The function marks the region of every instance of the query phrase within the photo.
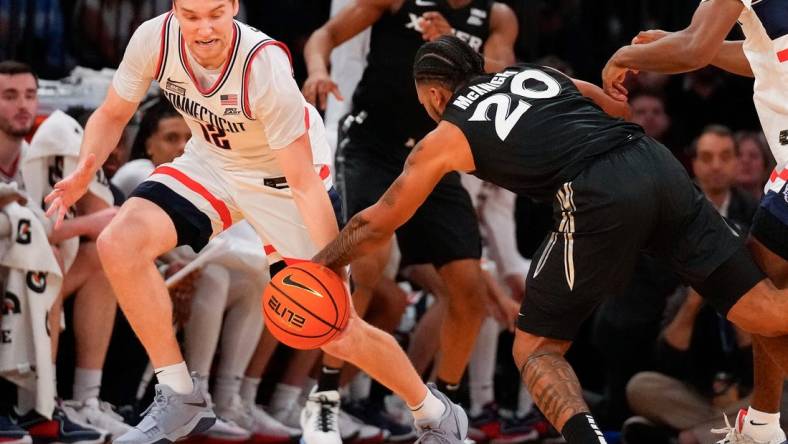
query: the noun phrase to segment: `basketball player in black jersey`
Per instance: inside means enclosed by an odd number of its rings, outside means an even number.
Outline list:
[[[304,50],[309,76],[303,88],[305,98],[323,108],[329,91],[342,98],[328,74],[329,57],[333,48],[371,26],[371,43],[365,71],[353,97],[352,123],[339,143],[344,161],[338,168],[344,178],[345,208],[350,216],[376,202],[402,170],[405,160],[417,140],[421,139],[434,125],[419,104],[411,73],[413,56],[424,41],[446,34],[453,34],[465,41],[477,52],[483,52],[491,69],[498,69],[514,61],[513,45],[517,34],[517,19],[508,7],[492,0],[354,0],[312,35]],[[439,390],[452,395],[462,376],[484,315],[485,289],[479,264],[481,245],[477,219],[468,194],[462,186],[457,172],[449,172],[437,185],[413,219],[396,231],[404,265],[434,264],[450,291],[449,306],[441,331],[441,358],[437,372]],[[377,253],[353,262],[352,270],[355,287],[354,304],[361,312],[381,276],[388,257],[388,241]],[[332,390],[337,388],[321,383],[318,390]],[[326,359],[325,364],[336,366],[342,363]],[[324,374],[332,370],[324,367]]]
[[[456,37],[442,37],[423,46],[417,54],[413,71],[421,103],[439,126],[418,143],[406,161],[405,169],[378,202],[354,216],[335,240],[313,258],[335,269],[382,245],[395,229],[407,221],[448,171],[466,171],[519,194],[554,203],[554,227],[541,246],[529,274],[513,352],[523,378],[540,409],[570,444],[605,443],[583,399],[577,377],[563,357],[581,324],[606,295],[621,291],[630,279],[635,260],[641,250],[666,259],[680,276],[737,326],[749,332],[772,337],[788,335],[788,292],[776,289],[748,255],[740,239],[693,184],[683,168],[666,148],[644,134],[640,126],[615,118],[629,111],[625,103],[615,101],[594,85],[572,79],[558,71],[533,64],[517,64],[494,74],[484,74],[482,58]]]

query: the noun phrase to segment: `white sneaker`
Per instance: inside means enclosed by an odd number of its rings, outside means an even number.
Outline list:
[[[61,407],[71,419],[88,426],[106,431],[113,437],[119,437],[130,430],[131,426],[125,423],[120,415],[116,413],[110,404],[95,398],[90,398],[82,402],[74,400],[64,401]]]
[[[246,441],[251,437],[251,433],[247,430],[241,427],[233,421],[221,418],[217,414],[217,419],[213,426],[203,433],[202,435],[209,440],[218,440],[222,442],[242,442]]]
[[[775,436],[770,440],[766,442],[756,441],[746,434],[747,423],[745,419],[747,413],[747,409],[741,409],[738,413],[735,422],[732,427],[726,415],[723,415],[725,421],[726,427],[719,429],[712,429],[711,433],[725,435],[725,437],[717,442],[717,444],[788,444],[785,433],[779,426],[775,432]]]
[[[218,415],[223,418],[234,421],[237,424],[250,432],[254,437],[254,442],[277,443],[284,443],[297,440],[301,435],[300,429],[288,427],[278,421],[272,417],[262,409],[256,405],[244,402],[237,395],[233,397],[228,405],[217,405],[216,410]]]
[[[301,411],[300,422],[303,433],[301,440],[301,444],[342,444],[342,438],[339,431],[339,408],[340,400],[338,390],[318,392],[314,387],[309,396],[305,405]]]

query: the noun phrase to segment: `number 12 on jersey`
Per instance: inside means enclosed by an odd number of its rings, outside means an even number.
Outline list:
[[[207,124],[200,122],[198,122],[202,129],[203,135],[206,141],[220,148],[229,150],[231,147],[229,142],[226,138],[227,134],[225,130],[212,124]]]

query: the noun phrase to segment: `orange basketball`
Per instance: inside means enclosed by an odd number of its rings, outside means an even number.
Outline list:
[[[263,297],[263,311],[266,328],[281,342],[291,347],[299,349],[315,349],[332,340],[347,324],[349,318],[350,300],[345,285],[338,275],[325,266],[310,262],[302,262],[287,267],[275,275],[264,290]]]

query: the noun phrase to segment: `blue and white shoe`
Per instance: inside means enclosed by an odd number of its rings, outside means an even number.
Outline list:
[[[0,415],[0,444],[32,444],[32,439],[29,433],[24,428],[20,427],[14,419],[9,416]]]
[[[174,442],[179,439],[206,431],[212,427],[216,421],[216,416],[209,404],[207,395],[201,390],[199,382],[194,379],[194,388],[192,393],[185,395],[174,392],[168,385],[156,384],[154,401],[142,414],[143,418],[140,423],[126,433],[114,440],[115,444],[165,444]]]

